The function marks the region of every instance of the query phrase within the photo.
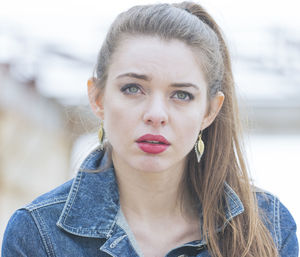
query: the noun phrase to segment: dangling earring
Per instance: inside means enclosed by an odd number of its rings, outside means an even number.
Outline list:
[[[101,150],[103,150],[104,146],[104,140],[105,134],[103,126],[103,121],[101,121],[100,126],[98,133],[99,145]]]
[[[205,146],[203,141],[202,140],[202,131],[200,131],[198,139],[195,145],[195,150],[197,158],[198,163],[199,163],[203,154]]]

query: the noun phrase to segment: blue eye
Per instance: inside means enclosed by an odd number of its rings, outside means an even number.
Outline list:
[[[140,93],[141,91],[140,87],[136,84],[128,84],[126,85],[121,88],[121,92],[125,93],[126,94],[132,95]]]
[[[175,98],[179,100],[188,101],[195,99],[193,98],[195,97],[191,94],[187,92],[183,91],[176,91],[173,96]]]

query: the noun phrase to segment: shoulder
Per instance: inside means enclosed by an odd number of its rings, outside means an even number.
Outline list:
[[[274,195],[268,192],[256,188],[255,190],[259,211],[260,216],[264,223],[271,233],[276,245],[280,252],[282,256],[298,256],[298,243],[297,239],[296,232],[297,227],[295,221],[290,212],[282,202]]]
[[[282,225],[282,222],[286,223],[286,222],[290,224],[291,226],[296,227],[296,224],[291,214],[284,204],[280,201],[278,197],[271,193],[260,189],[255,189],[255,192],[258,206],[259,210],[261,216],[273,220],[271,221],[277,224],[274,224],[279,226]]]
[[[51,256],[52,246],[46,243],[47,242],[45,230],[46,232],[49,227],[56,223],[67,199],[72,183],[72,179],[53,190],[40,196],[29,204],[18,210],[12,215],[8,223],[4,234],[2,246],[2,256],[18,256],[24,253],[28,256],[47,256]]]

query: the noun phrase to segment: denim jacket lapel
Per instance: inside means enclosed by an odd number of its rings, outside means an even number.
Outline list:
[[[103,158],[103,152],[96,150],[89,155],[83,163],[73,182],[69,195],[63,210],[57,223],[57,225],[66,231],[73,234],[86,237],[103,238],[109,238],[113,230],[116,220],[116,216],[120,207],[119,202],[118,188],[113,168],[111,167],[104,171],[98,172],[85,172],[82,170],[97,171],[101,166],[105,165],[105,160],[101,162]]]

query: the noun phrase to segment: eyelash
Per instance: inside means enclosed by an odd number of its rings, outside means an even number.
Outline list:
[[[184,101],[190,101],[194,99],[194,97],[191,93],[184,91],[178,90],[180,91],[176,91],[173,95],[173,96],[179,93],[181,93],[185,94],[188,98],[187,100],[178,98],[178,96],[176,99]]]
[[[136,84],[130,83],[132,84],[127,84],[121,88],[121,92],[124,92],[122,93],[129,95],[133,95],[137,93],[128,92],[130,91],[127,91],[131,88],[135,88],[139,90],[141,93],[141,91],[140,87]]]
[[[142,90],[141,90],[139,85],[138,84],[130,83],[132,84],[127,84],[121,88],[121,92],[122,92],[127,95],[135,95],[139,93],[142,93]],[[185,98],[183,99],[178,98],[174,98],[182,101],[191,101],[195,98],[194,97],[191,93],[185,91],[179,90],[172,95],[173,98],[176,94],[181,93],[185,94],[188,98],[187,100]],[[135,88],[141,92],[134,92],[136,93],[129,92],[130,87],[131,88]]]

